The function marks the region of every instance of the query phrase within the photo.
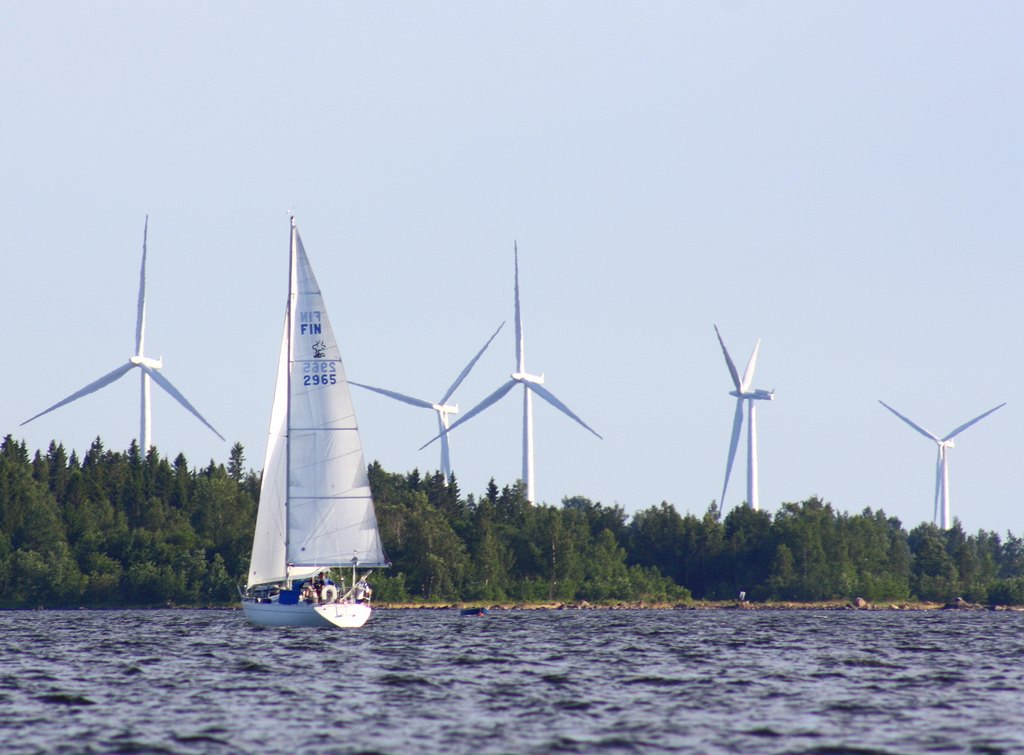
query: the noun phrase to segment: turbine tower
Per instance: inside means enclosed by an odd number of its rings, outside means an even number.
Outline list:
[[[446,482],[451,478],[450,450],[447,433],[450,415],[458,413],[458,406],[447,403],[457,389],[468,375],[476,363],[505,324],[503,322],[457,377],[442,397],[435,403],[389,390],[364,384],[349,380],[349,384],[364,388],[414,406],[430,409],[436,412],[441,443],[441,471]]]
[[[219,437],[222,441],[226,440],[199,413],[177,389],[159,371],[163,366],[162,358],[153,359],[144,355],[145,325],[145,295],[148,218],[148,214],[145,219],[143,249],[137,310],[136,343],[135,353],[126,362],[107,374],[20,424],[24,425],[58,408],[96,391],[114,382],[136,367],[140,370],[141,392],[140,451],[145,455],[151,446],[151,387],[150,378],[154,381]]]
[[[743,422],[744,401],[748,405],[747,490],[747,504],[755,511],[759,510],[756,423],[756,401],[774,399],[774,390],[751,389],[760,343],[760,339],[756,343],[741,380],[717,327],[714,327],[735,388],[730,394],[737,398],[731,438],[720,505],[724,507],[725,496]]]
[[[516,372],[512,373],[509,380],[451,425],[447,432],[452,431],[501,399],[518,384],[523,386],[523,470],[522,479],[526,486],[527,499],[532,503],[535,501],[532,394],[536,394],[599,438],[603,438],[543,386],[544,376],[526,372],[524,338],[519,293],[517,245],[514,244],[515,264],[515,287]],[[421,449],[446,434],[443,432],[426,443]]]
[[[951,528],[949,493],[948,462],[948,450],[955,446],[953,438],[982,419],[1004,406],[1005,402],[985,412],[971,420],[961,425],[942,438],[936,436],[897,411],[879,399],[879,403],[922,435],[936,442],[938,449],[936,472],[936,483],[933,521],[937,523],[939,519],[941,506],[941,524],[943,531]]]

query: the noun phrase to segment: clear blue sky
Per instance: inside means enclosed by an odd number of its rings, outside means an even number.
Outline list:
[[[877,404],[882,399],[939,435],[1005,400],[1009,405],[963,434],[950,457],[952,508],[968,530],[1024,531],[1019,437],[1024,213],[1024,7],[1017,3],[689,3],[29,3],[7,7],[0,49],[0,206],[5,217],[2,288],[6,318],[0,428],[43,450],[52,437],[82,452],[97,435],[119,450],[137,434],[139,391],[135,375],[20,429],[20,422],[119,365],[131,354],[144,216],[149,213],[148,353],[165,359],[164,373],[229,440],[225,444],[154,388],[154,442],[165,455],[226,462],[231,442],[243,442],[250,467],[262,466],[286,285],[288,209],[293,207],[352,378],[430,399],[440,395],[502,319],[510,321],[455,398],[466,410],[513,371],[512,247],[518,240],[528,369],[606,439],[600,441],[544,403],[535,406],[537,494],[550,504],[575,493],[634,511],[666,501],[699,515],[720,494],[733,409],[730,380],[711,326],[717,323],[741,370],[757,337],[763,339],[755,387],[776,388],[776,401],[759,407],[761,503],[767,510],[817,494],[842,511],[882,508],[911,527],[932,516],[935,447]],[[512,482],[520,473],[520,401],[511,396],[452,436],[453,465],[465,493]],[[437,468],[438,447],[416,450],[435,433],[432,414],[362,392],[354,394],[368,458],[394,471]],[[744,497],[744,453],[740,449],[725,506],[730,509]]]

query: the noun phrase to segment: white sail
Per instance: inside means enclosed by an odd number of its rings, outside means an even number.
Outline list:
[[[297,230],[292,225],[289,297],[274,399],[248,583],[248,587],[282,582],[322,567],[345,566],[375,567],[388,565],[379,535],[357,424],[338,346],[317,284]]]
[[[367,567],[389,565],[380,540],[358,428],[340,354],[317,282],[310,266],[296,228],[292,228],[292,276],[291,315],[290,406],[288,422],[288,486],[286,555],[289,566],[308,566],[350,564]]]
[[[285,511],[287,470],[287,447],[288,369],[289,362],[288,339],[288,315],[286,311],[266,453],[264,462],[260,498],[247,587],[284,581],[287,577],[285,549],[286,517]]]

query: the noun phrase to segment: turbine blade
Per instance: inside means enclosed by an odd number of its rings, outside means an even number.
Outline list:
[[[736,368],[728,352],[716,324],[714,327],[731,376],[737,391],[741,391],[741,382]]]
[[[459,386],[467,376],[498,333],[503,327],[506,322],[503,322],[492,335],[462,371],[441,399],[439,404],[445,404]]]
[[[725,496],[735,456],[742,427],[743,417],[743,399],[739,398],[736,403],[736,407],[729,450],[721,500],[719,501],[720,510],[724,505]]]
[[[513,388],[517,381],[513,379],[505,383],[482,401],[463,415],[449,427],[447,432],[450,432],[478,414],[499,400]],[[418,449],[422,450],[440,438],[445,433],[441,432]]]
[[[514,241],[515,265],[515,283],[514,287],[515,303],[514,311],[515,319],[516,355],[517,370],[520,374],[525,372],[525,357],[524,338],[521,313],[520,302],[518,274],[518,256],[517,243]]]
[[[140,365],[142,370],[185,408],[197,418],[224,442],[225,439],[188,401],[162,374],[144,365]]]
[[[748,362],[741,383],[740,392],[746,392],[750,387],[756,367],[757,358],[761,341],[759,339],[756,343]]]
[[[937,442],[941,442],[941,440],[936,436],[897,411],[879,399],[879,403],[917,431],[926,437]]]
[[[541,385],[536,383],[523,383],[530,390],[531,390],[578,423],[597,437],[603,440],[602,436],[595,431],[558,399],[548,390]]]
[[[136,348],[135,355],[140,357],[143,353],[144,343],[145,317],[145,292],[148,222],[148,213],[145,219],[143,249],[142,261],[140,273],[140,280],[137,309]]]
[[[428,401],[412,397],[399,393],[385,389],[375,387],[349,380],[348,383],[389,397],[399,401],[419,407],[432,409],[434,404]]]
[[[1006,402],[1005,402],[985,412],[977,417],[958,427],[943,438],[944,442],[951,439],[963,431],[987,416],[1006,405]]]
[[[124,375],[135,366],[132,362],[127,362],[109,373],[25,421],[20,424],[25,425],[33,420],[69,403],[98,390],[115,381]]]

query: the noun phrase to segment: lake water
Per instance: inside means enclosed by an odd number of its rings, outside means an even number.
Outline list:
[[[694,752],[1024,752],[1024,613],[958,611],[917,612],[725,610],[497,611],[486,617],[463,617],[455,610],[380,610],[361,630],[271,629],[250,626],[239,611],[90,611],[0,612],[0,750],[6,753],[67,752],[275,753],[366,752],[399,753]]]

